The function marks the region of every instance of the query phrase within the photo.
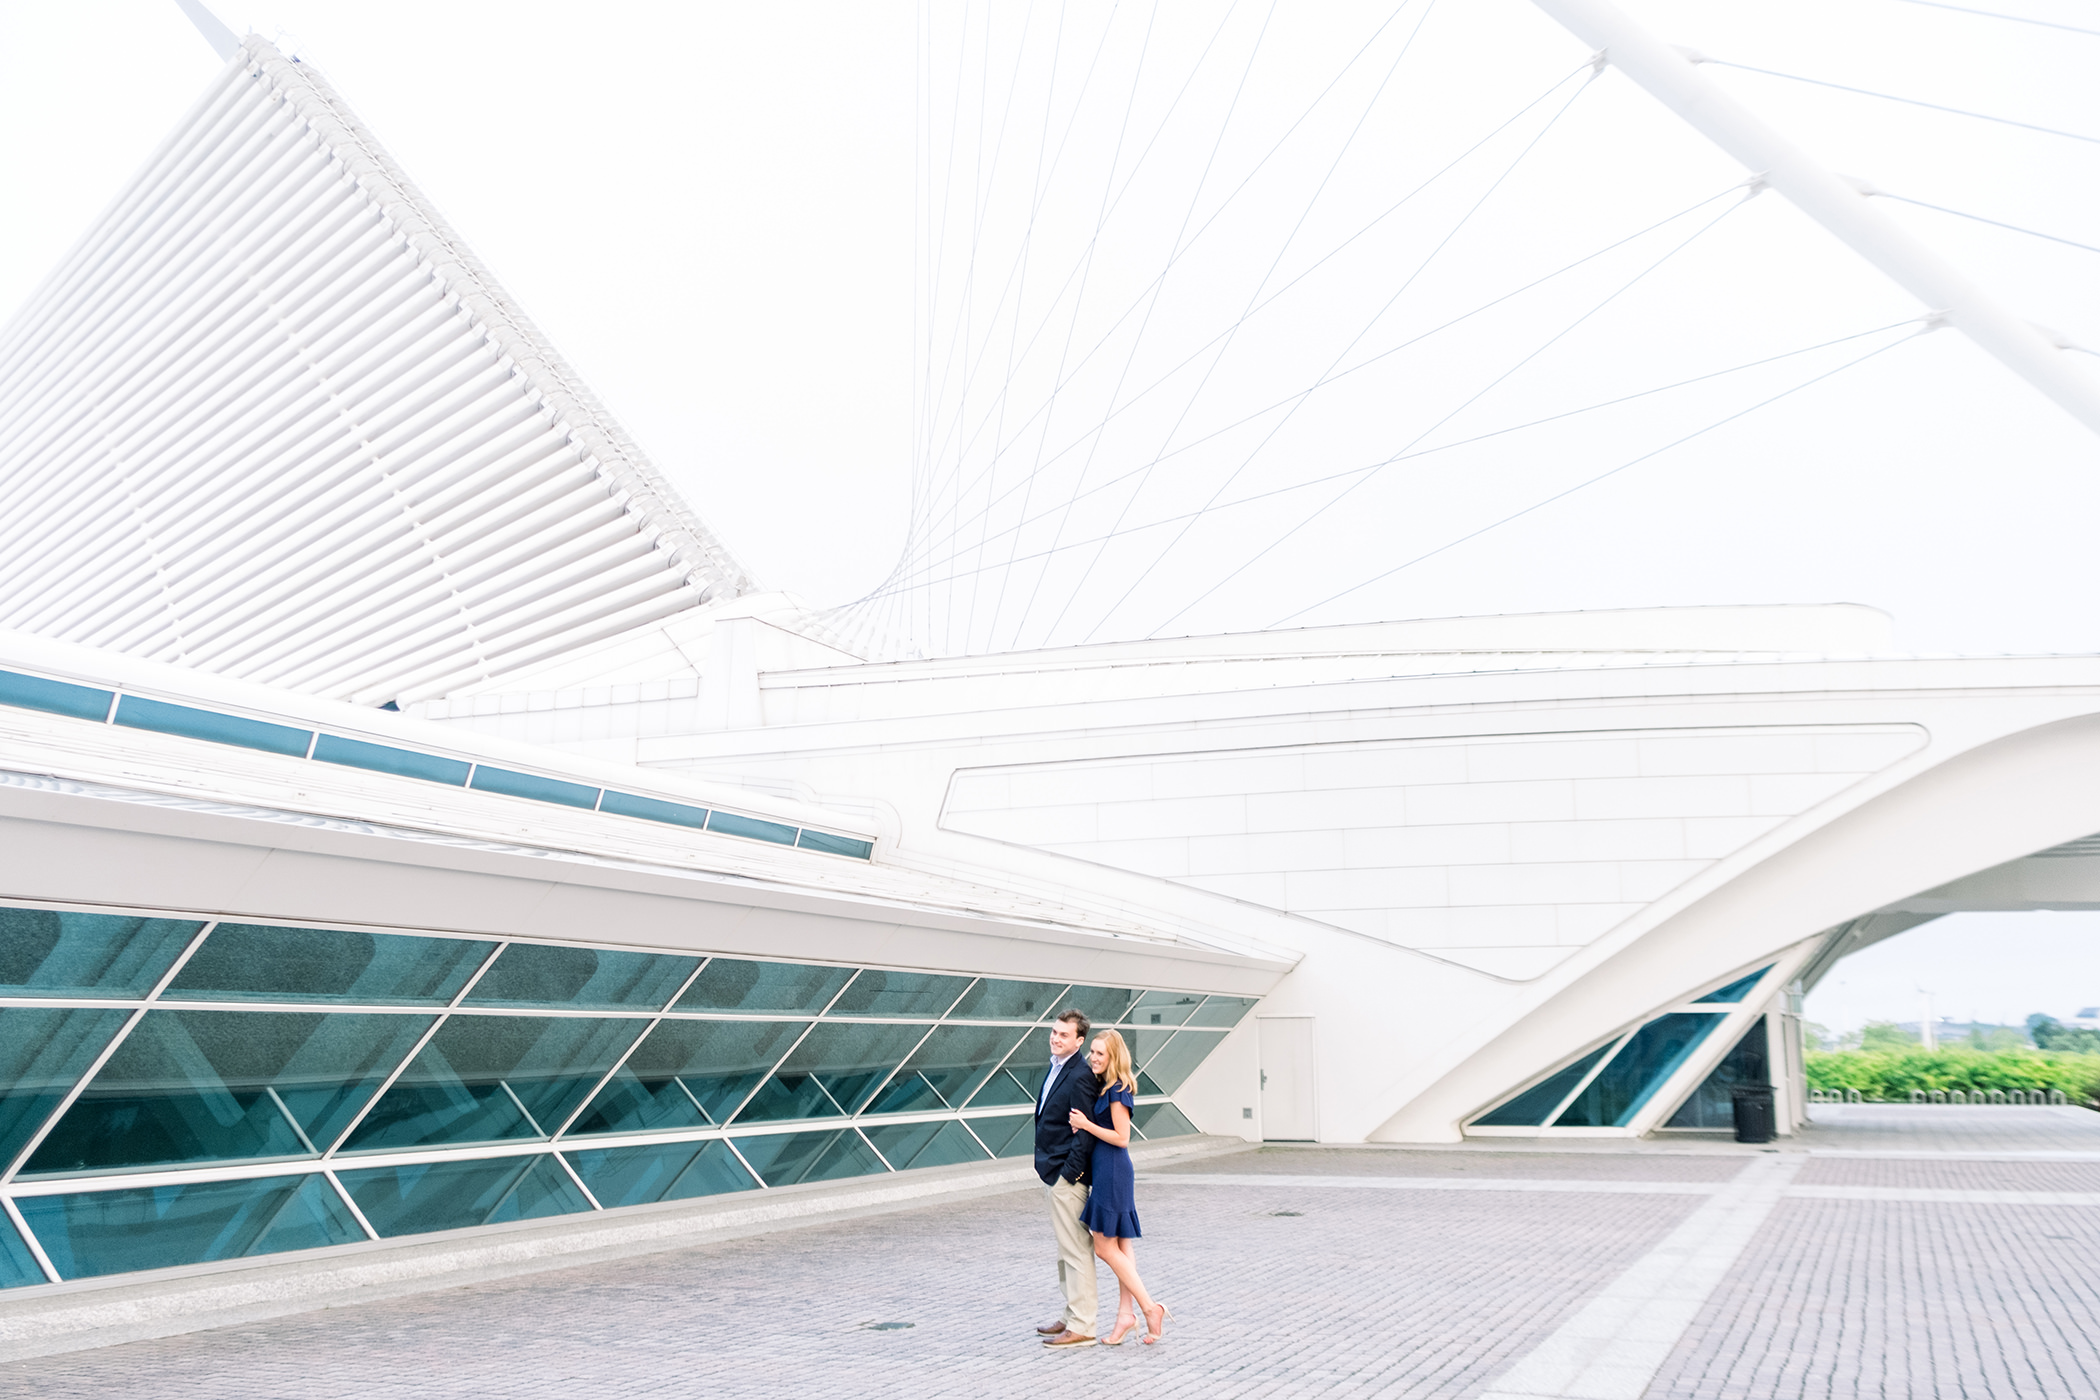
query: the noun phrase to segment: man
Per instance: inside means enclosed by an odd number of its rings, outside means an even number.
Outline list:
[[[1035,1119],[1035,1169],[1049,1190],[1052,1220],[1058,1247],[1058,1272],[1067,1307],[1062,1318],[1036,1329],[1048,1347],[1077,1347],[1095,1344],[1097,1302],[1095,1260],[1090,1233],[1079,1219],[1088,1199],[1093,1135],[1072,1130],[1068,1120],[1072,1108],[1091,1113],[1101,1088],[1084,1054],[1091,1023],[1083,1012],[1071,1008],[1058,1017],[1050,1029],[1051,1064],[1038,1094]]]

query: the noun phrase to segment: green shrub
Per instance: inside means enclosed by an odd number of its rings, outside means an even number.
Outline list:
[[[1869,1101],[1908,1102],[1912,1091],[2061,1090],[2072,1103],[2088,1103],[2100,1097],[2100,1055],[2032,1050],[1983,1051],[1963,1046],[1928,1052],[1921,1049],[1851,1050],[1805,1055],[1807,1085],[1813,1089],[1860,1092]]]

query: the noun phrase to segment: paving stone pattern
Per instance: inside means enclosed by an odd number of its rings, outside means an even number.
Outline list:
[[[1935,1160],[1811,1157],[1795,1180],[1797,1185],[2009,1191],[2100,1192],[2100,1162]]]
[[[1544,1154],[1533,1152],[1420,1152],[1401,1148],[1272,1148],[1163,1166],[1155,1170],[1178,1175],[1278,1175],[1479,1177],[1517,1179],[1715,1183],[1730,1180],[1743,1166],[1743,1156]]]
[[[1989,1152],[2082,1151],[2100,1153],[2100,1113],[2072,1106],[2002,1106],[1819,1105],[1811,1107],[1812,1124],[1797,1139],[1804,1147],[1860,1151]]]

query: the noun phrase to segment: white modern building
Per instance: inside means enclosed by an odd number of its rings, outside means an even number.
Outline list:
[[[1893,652],[1888,618],[1867,607],[1741,607],[1411,621],[934,660],[872,655],[786,594],[760,591],[311,68],[254,37],[0,338],[0,1280],[18,1299],[145,1270],[170,1278],[295,1251],[369,1250],[448,1232],[1026,1154],[1043,1022],[1068,1005],[1126,1030],[1144,1070],[1139,1131],[1346,1143],[1717,1130],[1735,1083],[1777,1081],[1784,1125],[1800,1120],[1798,996],[1844,954],[1952,910],[2100,907],[2100,657],[1918,658]]]

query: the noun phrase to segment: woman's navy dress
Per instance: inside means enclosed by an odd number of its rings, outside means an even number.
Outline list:
[[[1091,1158],[1092,1189],[1080,1219],[1088,1230],[1113,1238],[1137,1238],[1142,1236],[1134,1201],[1134,1167],[1128,1150],[1096,1139]],[[1114,1131],[1112,1105],[1119,1102],[1128,1110],[1134,1110],[1134,1097],[1129,1090],[1111,1084],[1098,1099],[1091,1115],[1092,1122],[1105,1129]]]

